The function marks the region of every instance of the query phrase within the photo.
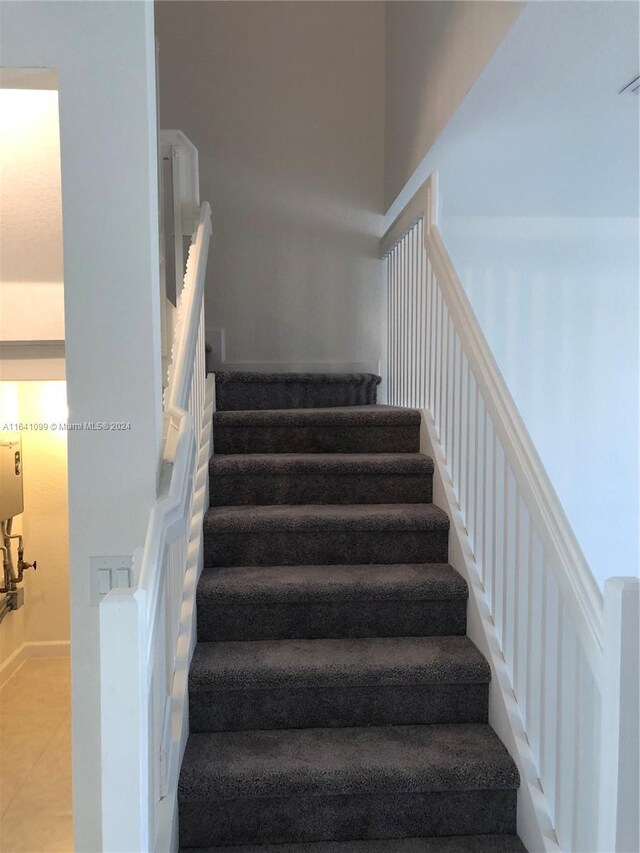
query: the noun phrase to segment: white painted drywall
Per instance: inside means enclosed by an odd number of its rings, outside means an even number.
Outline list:
[[[449,217],[445,223],[447,244],[479,321],[586,556],[601,585],[608,576],[634,573],[638,566],[638,310],[638,220],[633,218],[522,217]]]
[[[0,88],[0,341],[64,340],[63,262],[62,251],[62,218],[58,113],[58,93],[54,90]]]
[[[258,367],[294,369],[304,363],[368,362],[375,365],[381,354],[381,277],[377,254],[382,208],[384,109],[384,3],[290,3],[164,2],[156,5],[162,127],[180,127],[199,149],[201,197],[210,201],[213,209],[213,242],[206,288],[207,327],[225,328],[226,360]]]
[[[639,97],[618,94],[618,90],[638,72],[638,3],[610,2],[528,3],[460,107],[385,216],[387,227],[431,171],[439,170],[442,213],[441,230],[482,327],[598,581],[638,571],[638,231]]]
[[[90,604],[89,558],[93,555],[129,555],[142,544],[151,506],[155,498],[161,435],[161,397],[155,69],[155,50],[152,3],[146,2],[39,3],[3,2],[0,6],[0,53],[4,66],[54,68],[58,71],[64,255],[66,358],[69,414],[71,421],[130,421],[130,431],[73,431],[68,437],[73,713],[73,756],[75,848],[84,852],[101,850],[98,608]]]
[[[521,2],[452,2],[448,0],[436,0],[432,2],[405,2],[386,2],[386,50],[385,201],[387,207],[391,204],[462,101],[500,42],[524,7]]]

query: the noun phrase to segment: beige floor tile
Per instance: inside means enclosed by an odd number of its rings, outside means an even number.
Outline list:
[[[42,814],[33,811],[28,813],[22,813],[19,819],[3,820],[0,824],[0,849],[5,853],[73,853],[73,829],[71,816],[66,815],[60,816],[56,815]]]
[[[54,853],[72,850],[71,741],[70,686],[68,661],[57,659],[28,660],[0,692],[0,850],[4,853]]]
[[[11,704],[7,703],[0,706],[0,729],[7,730],[9,726],[14,727],[18,724],[29,731],[42,730],[52,734],[69,715],[69,707],[67,702],[63,700],[52,700],[48,702],[39,702],[27,701],[26,697],[18,698]]]
[[[64,749],[62,743],[50,743],[32,769],[25,778],[15,798],[11,803],[11,809],[17,808],[20,814],[37,813],[51,815],[72,815],[72,794],[70,756],[69,748]]]
[[[70,664],[68,658],[34,658],[26,661],[3,686],[0,692],[0,699],[6,690],[10,690],[16,685],[34,682],[60,683],[67,686],[70,682]]]
[[[10,805],[17,794],[22,783],[28,774],[28,770],[23,769],[20,773],[16,768],[12,767],[9,773],[0,768],[0,828],[5,814],[10,807]]]
[[[36,659],[25,663],[0,691],[0,718],[5,722],[14,715],[23,718],[37,716],[40,727],[57,728],[64,715],[70,712],[71,693],[68,661],[55,659]]]
[[[57,701],[70,701],[70,681],[67,676],[58,674],[49,670],[44,670],[24,674],[20,673],[10,680],[0,691],[0,706],[15,705],[16,701],[20,701],[23,706],[28,702],[35,702],[39,704],[43,704],[52,700]]]

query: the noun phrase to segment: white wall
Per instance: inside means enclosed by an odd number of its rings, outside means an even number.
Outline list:
[[[515,216],[638,216],[638,96],[618,95],[618,91],[638,73],[638,3],[615,0],[572,1],[528,2],[459,107],[385,213],[386,229],[432,170],[439,170],[444,215]],[[396,61],[388,52],[387,66]]]
[[[608,576],[638,572],[638,294],[639,98],[617,93],[638,72],[638,3],[602,2],[529,2],[434,145],[430,149],[384,218],[387,227],[431,171],[439,171],[443,213],[441,230],[481,324],[599,583]]]
[[[0,341],[64,340],[64,325],[61,182],[57,91],[42,89],[0,88],[0,234]]]
[[[225,328],[227,361],[265,368],[292,367],[308,362],[376,363],[381,353],[381,275],[376,253],[382,209],[384,110],[384,3],[162,2],[156,5],[162,127],[180,127],[199,149],[201,194],[213,207],[213,241],[206,290],[207,328]]]
[[[638,403],[638,220],[633,218],[576,218],[452,217],[445,219],[446,242],[479,321],[593,571],[602,585],[608,576],[634,573],[638,566]]]
[[[450,2],[402,2],[386,2],[386,48],[388,59],[386,66],[385,199],[387,208],[391,204],[442,130],[523,8],[520,2]]]
[[[161,435],[159,284],[155,75],[155,51],[152,4],[145,2],[40,3],[4,2],[0,5],[0,53],[4,66],[57,68],[59,88],[65,299],[66,358],[69,416],[72,421],[121,420],[132,422],[130,432],[72,432],[68,437],[73,712],[73,756],[75,848],[85,853],[101,849],[100,802],[100,745],[98,609],[90,604],[90,556],[129,555],[142,544],[150,508],[155,498]]]

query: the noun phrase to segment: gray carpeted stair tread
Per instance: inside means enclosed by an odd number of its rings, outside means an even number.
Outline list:
[[[216,372],[216,410],[249,410],[321,406],[325,407],[376,404],[377,388],[381,381],[379,375],[367,373],[283,373],[227,372]]]
[[[310,796],[391,795],[404,793],[483,790],[514,790],[519,784],[518,770],[503,745],[487,724],[460,724],[456,725],[392,726],[369,728],[276,730],[191,734],[186,747],[179,784],[178,797],[180,802],[201,802],[237,799],[303,797]]]
[[[388,637],[465,634],[468,587],[459,573],[445,563],[390,564],[344,565],[242,566],[204,569],[197,590],[198,614],[198,637],[199,641],[307,638]]]
[[[321,426],[354,428],[388,426],[420,426],[420,412],[414,409],[381,405],[324,408],[219,411],[214,414],[214,426],[223,426],[227,428],[252,426],[253,427],[298,427]]]
[[[239,382],[250,384],[363,384],[373,381],[378,386],[382,378],[376,374],[355,372],[346,373],[308,372],[278,372],[236,371],[215,371],[216,386],[221,386],[227,384]]]
[[[327,408],[289,408],[267,409],[257,406],[250,410],[218,411],[214,416],[214,446],[216,454],[316,453],[418,453],[420,449],[420,412],[405,408],[371,405],[356,405]]]
[[[417,564],[347,565],[259,566],[207,568],[202,573],[198,589],[198,597],[203,606],[212,601],[223,603],[295,603],[345,601],[397,601],[466,599],[468,595],[467,583],[452,566],[443,563]]]
[[[217,454],[210,461],[210,505],[260,505],[377,504],[383,494],[386,503],[427,503],[432,501],[433,461],[425,455],[408,453],[355,453],[329,454],[325,453],[245,454]]]
[[[273,689],[332,686],[354,687],[361,686],[447,683],[464,684],[490,682],[490,670],[486,660],[466,636],[440,637],[333,639],[197,643],[189,676],[189,691],[269,690]]]
[[[317,842],[313,843],[239,846],[182,849],[180,853],[239,853],[528,853],[517,835],[491,835],[485,835],[437,837],[335,842]]]
[[[488,722],[489,664],[465,634],[468,590],[465,581],[448,563],[449,516],[432,503],[433,461],[420,452],[421,414],[413,409],[375,405],[376,375],[326,375],[219,375],[213,437],[216,455],[210,464],[211,506],[204,519],[204,566],[197,591],[198,639],[189,674],[190,731],[179,780],[180,840],[183,849],[245,853],[523,853],[516,835],[518,770]]]
[[[252,476],[265,474],[282,475],[354,474],[373,475],[386,474],[419,475],[432,475],[434,468],[433,460],[426,455],[406,453],[394,454],[390,453],[370,454],[234,454],[213,456],[210,463],[210,473],[215,476],[224,476],[243,474]]]
[[[209,508],[205,515],[205,533],[217,534],[285,531],[293,533],[318,531],[448,531],[449,519],[445,512],[433,504],[416,504],[332,505],[315,505],[226,506]]]
[[[446,562],[448,557],[449,518],[442,510],[430,503],[397,504],[368,504],[246,505],[213,507],[206,512],[204,522],[204,566],[214,566],[353,564],[431,562]]]

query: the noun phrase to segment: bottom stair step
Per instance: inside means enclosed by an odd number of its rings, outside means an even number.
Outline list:
[[[520,840],[516,835],[475,835],[471,836],[455,836],[374,841],[370,840],[363,841],[329,842],[295,844],[197,848],[183,848],[180,853],[526,853],[526,849]]]
[[[503,745],[487,724],[253,731],[190,735],[179,781],[180,841],[182,847],[196,847],[369,839],[395,839],[430,836],[515,833],[518,771]]]

